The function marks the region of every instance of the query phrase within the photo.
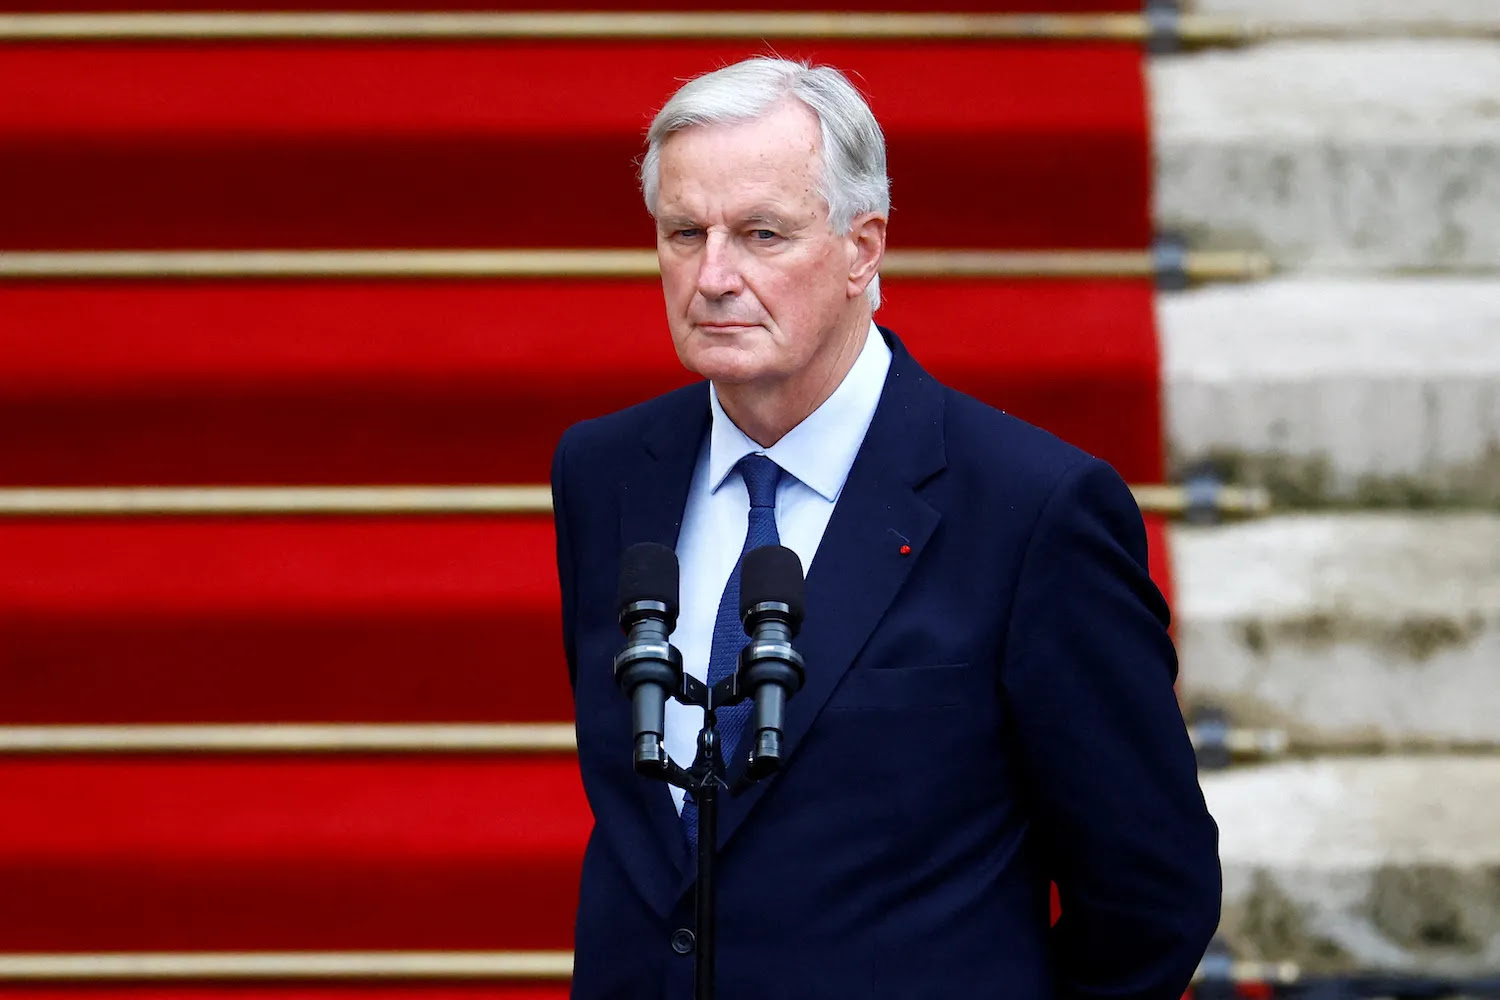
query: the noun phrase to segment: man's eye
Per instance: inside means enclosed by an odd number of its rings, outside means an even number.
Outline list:
[[[675,231],[674,235],[679,238],[694,239],[701,235],[701,229],[695,228],[683,228]]]
[[[750,231],[752,238],[757,241],[768,241],[776,238],[778,234],[774,231],[765,229],[758,229]]]

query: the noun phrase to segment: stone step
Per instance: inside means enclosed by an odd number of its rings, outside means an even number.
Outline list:
[[[1226,892],[1221,933],[1237,957],[1297,961],[1307,973],[1383,969],[1459,976],[1491,973],[1500,963],[1500,757],[1435,756],[1311,760],[1205,774],[1202,781],[1209,808],[1219,823]]]
[[[1252,247],[1266,249],[1281,266],[1333,271],[1460,269],[1500,271],[1500,45],[1482,39],[1282,42],[1236,50],[1216,50],[1153,60],[1150,67],[1156,170],[1156,216],[1159,227],[1182,232],[1201,248]]]
[[[1322,26],[1354,32],[1367,31],[1374,27],[1397,26],[1452,30],[1500,28],[1500,6],[1492,0],[1310,0],[1188,0],[1183,6],[1186,11],[1197,14],[1250,19],[1281,24]]]
[[[1500,514],[1346,513],[1273,517],[1262,521],[1208,528],[1176,526],[1171,537],[1176,589],[1176,634],[1182,665],[1181,695],[1189,717],[1207,706],[1222,708],[1234,725],[1282,729],[1300,751],[1431,748],[1500,743]]]
[[[1266,486],[1281,505],[1428,506],[1454,504],[1500,507],[1500,280],[1408,277],[1377,280],[1287,278],[1255,285],[1207,287],[1158,299],[1170,460],[1178,476],[1208,461],[1228,478]]]

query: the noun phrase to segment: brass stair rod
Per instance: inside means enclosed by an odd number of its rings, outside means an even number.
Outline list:
[[[301,754],[380,753],[415,754],[468,753],[519,755],[542,754],[569,754],[577,751],[572,723],[547,723],[312,723],[45,725],[0,725],[0,755],[103,754],[202,754],[225,755],[295,753]],[[1280,731],[1231,728],[1215,735],[1233,759],[1264,759],[1284,755],[1289,749],[1286,733]],[[1201,741],[1198,727],[1189,727],[1195,746]]]
[[[465,485],[459,486],[153,487],[86,487],[0,488],[0,516],[92,517],[258,515],[456,514],[551,514],[550,487],[543,485]]]
[[[98,754],[252,754],[399,753],[572,754],[577,748],[572,723],[469,723],[339,724],[315,723],[191,724],[35,725],[0,725],[0,754],[38,755],[79,753]]]
[[[25,280],[94,279],[266,279],[311,278],[338,279],[568,278],[589,279],[655,278],[658,274],[655,251],[647,249],[576,249],[570,250],[72,251],[0,251],[0,279]],[[1023,279],[1152,278],[1157,272],[1158,259],[1148,250],[1032,251],[898,249],[887,252],[881,274],[893,278],[1000,278]],[[1192,282],[1258,280],[1271,274],[1270,259],[1261,253],[1236,251],[1188,251],[1183,259],[1185,276]]]
[[[775,39],[979,41],[1090,41],[1144,43],[1162,30],[1142,14],[1030,14],[935,12],[483,12],[247,12],[193,11],[185,12],[67,13],[17,13],[0,15],[0,40],[333,39],[421,39],[562,40],[705,39],[757,41]],[[1174,36],[1185,44],[1242,44],[1259,39],[1258,28],[1227,19],[1190,15],[1179,19]]]
[[[0,954],[0,982],[78,981],[265,980],[441,980],[562,981],[571,979],[573,957],[570,951],[373,951],[365,952],[151,952]]]
[[[572,951],[404,951],[308,952],[214,952],[0,953],[0,982],[54,982],[83,981],[118,982],[189,980],[228,981],[307,980],[331,981],[378,980],[565,981],[571,978],[573,959]],[[1223,968],[1229,982],[1294,984],[1303,977],[1295,962],[1230,961]],[[1202,967],[1194,974],[1194,982],[1205,979]]]
[[[760,41],[766,39],[1071,42],[1086,41],[1140,44],[1163,39],[1181,47],[1242,46],[1276,40],[1330,40],[1396,38],[1500,38],[1500,23],[1457,24],[1436,18],[1386,23],[1312,23],[1183,14],[1164,25],[1138,13],[1030,14],[940,12],[508,12],[139,11],[135,12],[0,13],[0,41],[239,40],[303,39],[648,40],[692,39]]]
[[[454,486],[173,487],[78,487],[0,488],[0,517],[134,517],[138,516],[379,515],[550,514],[551,508],[550,488],[543,485],[466,485]],[[1178,485],[1133,485],[1136,500],[1145,513],[1180,516],[1195,508],[1198,501],[1189,490]],[[1255,517],[1269,512],[1269,496],[1263,489],[1227,486],[1217,490],[1208,509],[1223,517]]]

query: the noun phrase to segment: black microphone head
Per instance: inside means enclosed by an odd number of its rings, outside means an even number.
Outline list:
[[[741,569],[741,589],[740,612],[742,620],[755,605],[772,602],[785,604],[790,607],[792,618],[799,623],[802,619],[805,594],[805,583],[800,558],[790,549],[780,545],[759,547],[745,554]]]
[[[618,606],[621,610],[640,601],[658,601],[666,605],[670,617],[675,619],[678,612],[679,578],[678,560],[673,549],[657,543],[644,542],[631,545],[622,555],[618,589]]]

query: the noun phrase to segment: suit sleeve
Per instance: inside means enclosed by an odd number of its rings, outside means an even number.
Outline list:
[[[568,519],[565,493],[568,435],[564,434],[554,454],[551,473],[551,486],[556,545],[557,572],[559,581],[562,638],[570,685],[576,692],[576,566],[573,559],[572,534]]]
[[[1148,574],[1144,525],[1129,490],[1108,465],[1088,458],[1062,476],[1038,518],[1022,566],[1010,618],[1002,679],[1035,811],[1035,841],[1059,892],[1063,914],[1051,933],[1059,998],[1071,999],[1179,1000],[1217,926],[1221,895],[1216,826],[1207,812],[1197,778],[1194,754],[1175,697],[1176,657],[1167,629],[1170,613]]]

